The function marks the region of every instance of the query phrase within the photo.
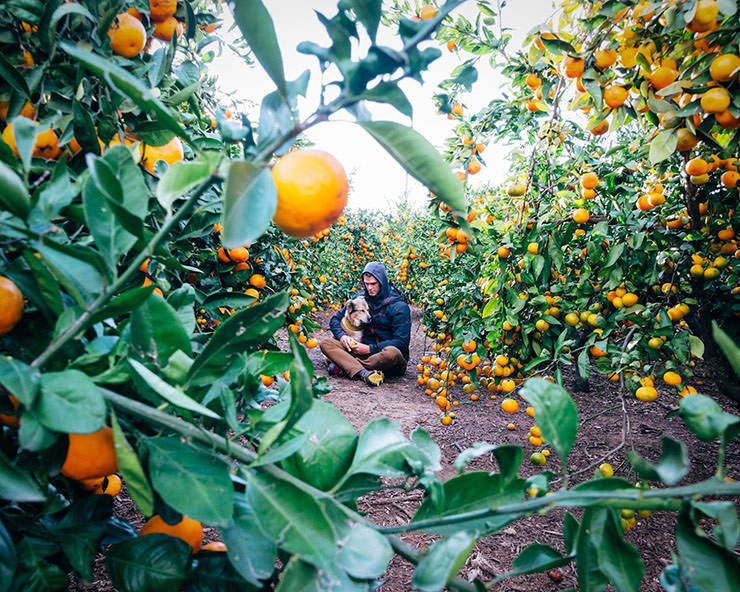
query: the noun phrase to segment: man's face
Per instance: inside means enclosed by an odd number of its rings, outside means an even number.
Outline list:
[[[370,274],[364,274],[362,277],[365,288],[369,296],[375,296],[379,293],[380,289],[380,284],[374,276]]]

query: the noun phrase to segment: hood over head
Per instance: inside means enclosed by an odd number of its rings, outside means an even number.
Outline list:
[[[365,297],[374,300],[382,300],[388,297],[392,293],[385,266],[383,263],[376,261],[372,261],[367,263],[362,273],[368,273],[374,276],[379,282],[381,287],[378,295],[372,298],[365,292]],[[364,283],[363,285],[363,291],[364,289]]]

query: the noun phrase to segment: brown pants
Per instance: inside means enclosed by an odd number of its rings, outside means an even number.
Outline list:
[[[346,350],[337,339],[330,337],[322,340],[320,346],[324,355],[345,371],[352,378],[363,369],[376,370],[381,370],[392,376],[399,376],[405,374],[407,362],[399,349],[393,346],[384,347],[379,353],[363,356],[358,356]]]

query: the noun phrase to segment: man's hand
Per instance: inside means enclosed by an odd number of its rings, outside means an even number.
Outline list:
[[[370,353],[370,349],[369,345],[361,343],[355,342],[355,345],[352,346],[352,352],[356,354],[363,355],[367,355]]]
[[[357,342],[349,336],[345,334],[341,336],[340,340],[339,340],[341,344],[348,352],[352,351],[352,344]]]

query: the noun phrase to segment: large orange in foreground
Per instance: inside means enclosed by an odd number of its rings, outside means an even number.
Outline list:
[[[342,165],[330,154],[324,151],[311,149],[293,151],[282,157],[272,169],[272,175],[277,188],[277,207],[273,222],[286,234],[296,237],[307,237],[313,235],[326,228],[339,218],[347,202],[348,188],[348,181]]]
[[[85,434],[69,433],[69,445],[66,458],[61,471],[66,476],[76,480],[90,479],[98,477],[103,477],[118,471],[118,466],[111,427],[105,426],[96,432]]]

